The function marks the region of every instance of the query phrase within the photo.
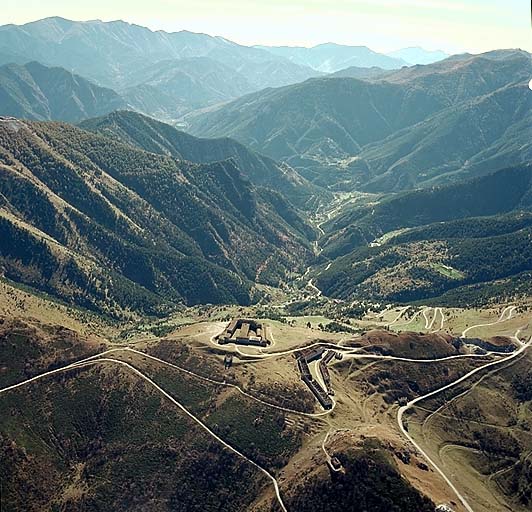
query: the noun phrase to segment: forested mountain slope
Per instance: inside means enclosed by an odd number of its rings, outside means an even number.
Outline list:
[[[532,157],[532,142],[528,135],[532,124],[532,112],[530,94],[527,82],[504,87],[492,93],[445,110],[412,127],[406,128],[381,141],[369,145],[362,150],[357,159],[348,165],[354,185],[373,192],[408,189],[417,186],[428,186],[433,183],[452,182],[496,170],[507,165],[530,161]]]
[[[279,165],[271,159],[250,150],[239,142],[228,138],[210,139],[198,138],[176,129],[169,125],[134,112],[117,111],[103,117],[84,121],[79,125],[84,129],[92,131],[151,152],[167,155],[197,163],[204,163],[232,159],[244,175],[256,186],[265,186],[280,192],[295,204],[303,207],[316,196],[327,196],[326,192],[311,184],[288,165]]]
[[[191,133],[202,136],[230,136],[271,157],[288,162],[311,181],[339,190],[395,191],[433,182],[456,180],[489,172],[505,166],[515,165],[530,158],[530,143],[527,127],[531,124],[530,92],[527,85],[532,69],[532,61],[529,53],[519,50],[502,50],[474,56],[468,55],[453,56],[441,62],[383,73],[365,71],[360,80],[349,76],[310,79],[304,83],[253,93],[220,108],[190,117]]]
[[[115,314],[126,309],[155,313],[163,311],[169,303],[228,302],[248,303],[251,299],[251,281],[275,283],[287,272],[300,265],[310,253],[305,236],[305,224],[287,204],[284,219],[277,212],[277,207],[249,183],[231,161],[200,165],[143,151],[65,124],[26,122],[4,118],[0,124],[0,154],[2,170],[0,188],[2,239],[11,241],[1,247],[2,276],[28,284],[70,302]]]
[[[425,238],[419,235],[411,241],[395,240],[380,245],[360,247],[334,261],[328,269],[316,277],[316,284],[325,295],[346,300],[362,299],[389,302],[431,301],[437,305],[468,307],[481,305],[509,297],[528,296],[530,292],[530,281],[532,277],[532,220],[529,215],[521,219],[513,215],[508,226],[501,234],[471,237],[466,234],[448,237],[443,233]],[[488,220],[499,225],[503,224],[505,218],[495,217]],[[467,231],[474,231],[475,227],[472,221]]]
[[[322,226],[327,232],[322,242],[324,246],[323,255],[333,259],[330,266],[317,274],[316,284],[325,294],[342,299],[364,298],[382,301],[412,301],[434,299],[440,304],[467,306],[481,304],[494,298],[529,293],[530,276],[532,271],[532,165],[528,164],[504,170],[463,183],[422,189],[397,195],[368,206],[353,209]]]
[[[385,197],[377,204],[349,209],[323,226],[326,232],[324,253],[330,256],[339,256],[360,245],[366,245],[388,233],[404,228],[410,228],[440,222],[447,222],[471,217],[490,216],[517,210],[532,210],[532,165],[529,163],[507,169],[503,169],[489,175],[454,184],[436,186],[398,194],[394,196]]]
[[[439,98],[432,98],[424,90],[407,95],[405,88],[397,84],[381,83],[372,83],[352,78],[334,78],[324,77],[310,80],[296,85],[262,91],[244,97],[218,109],[190,119],[192,133],[204,136],[230,136],[274,158],[290,161],[316,158],[321,154],[331,158],[356,153],[366,144],[383,138],[404,127],[420,121],[441,107]]]
[[[37,62],[31,62],[24,65],[8,64],[0,67],[0,115],[12,116],[36,120],[62,120],[72,122],[76,122],[86,118],[102,115],[127,106],[126,102],[113,90],[95,85],[82,77],[74,74],[62,68],[52,68],[44,66]]]

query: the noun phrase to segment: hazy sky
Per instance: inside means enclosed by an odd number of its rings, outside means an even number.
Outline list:
[[[171,31],[188,30],[222,36],[243,44],[292,45],[308,46],[329,41],[345,44],[366,45],[378,51],[388,51],[407,46],[422,46],[428,49],[442,49],[449,52],[466,51],[477,52],[498,48],[518,47],[532,51],[532,35],[530,25],[530,0],[252,0],[45,0],[1,0],[0,24],[14,23],[19,24],[54,15],[77,20],[101,19],[106,21],[120,19],[155,29]]]

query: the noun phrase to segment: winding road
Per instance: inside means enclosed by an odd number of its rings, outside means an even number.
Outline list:
[[[307,286],[309,288],[310,288],[315,291],[315,293],[314,297],[316,298],[321,296],[322,295],[322,291],[313,284],[313,278],[312,278],[308,281]]]
[[[468,332],[476,328],[483,327],[491,326],[503,322],[512,318],[512,315],[516,308],[516,306],[506,306],[497,320],[489,323],[479,324],[471,326],[465,329],[462,333],[460,337],[465,338]]]
[[[157,391],[164,396],[180,409],[186,415],[195,422],[212,437],[225,447],[252,465],[265,475],[270,479],[274,487],[277,500],[283,512],[288,512],[282,499],[278,483],[275,477],[268,471],[257,463],[250,459],[237,449],[222,439],[205,424],[202,420],[197,417],[156,383],[136,368],[128,363],[117,359],[102,357],[100,354],[79,362],[70,364],[62,368],[49,371],[27,380],[0,390],[0,394],[7,392],[48,376],[74,369],[97,364],[106,363],[118,364],[127,368],[153,387]]]
[[[214,433],[206,424],[146,375],[126,361],[109,357],[110,354],[121,352],[135,354],[215,385],[231,387],[243,395],[266,406],[292,414],[318,419],[331,413],[334,409],[317,413],[308,413],[272,404],[245,391],[240,386],[200,375],[190,370],[130,347],[113,348],[19,382],[1,389],[0,394],[16,389],[49,376],[77,368],[104,363],[121,365],[133,372],[168,399],[210,435],[224,446],[251,464],[268,477],[274,487],[277,500],[283,512],[287,512],[280,493],[278,482],[272,474]],[[468,512],[474,511],[464,497],[440,468],[410,435],[404,427],[403,416],[406,411],[420,402],[455,386],[486,369],[512,360],[524,352],[532,344],[532,336],[527,343],[522,343],[520,347],[509,355],[487,363],[474,369],[452,382],[438,389],[414,399],[398,409],[396,418],[400,431],[424,458],[429,462],[457,496]],[[427,364],[457,359],[491,357],[495,354],[489,352],[485,354],[462,354],[430,359],[417,359],[376,354],[360,354],[358,348],[348,348],[325,342],[317,342],[305,347],[322,346],[330,347],[342,352],[345,358],[384,360],[391,360]],[[259,354],[255,355],[247,354],[242,355],[259,359],[294,353],[302,348],[301,347],[284,351]],[[499,319],[495,322],[482,325],[492,325],[510,318],[515,308],[511,306],[504,309]],[[330,435],[330,430],[321,445],[328,462],[330,458],[325,447]],[[471,329],[480,326],[472,326],[464,331],[463,335]],[[321,372],[317,368],[317,375]],[[437,309],[435,308],[434,321]]]
[[[425,322],[425,324],[424,328],[428,330],[430,327],[429,323],[430,321],[429,317],[428,316],[428,310],[429,312],[431,308],[425,308],[424,310],[423,308],[422,314],[424,318]]]
[[[440,316],[440,327],[434,330],[430,333],[435,333],[443,330],[443,328],[445,321],[445,316],[443,312],[442,308],[438,307],[436,308],[435,309],[433,322],[433,324],[439,312]]]
[[[389,327],[397,323],[398,321],[410,307],[408,306],[404,307],[403,307],[395,318],[390,322],[386,325]]]
[[[327,431],[327,432],[322,442],[322,451],[324,452],[327,463],[331,469],[335,472],[339,472],[343,471],[343,467],[341,466],[335,466],[332,462],[332,458],[328,452],[326,448],[326,444],[327,444],[329,439],[332,432],[332,428]],[[346,431],[349,429],[337,429],[336,428],[335,433],[341,431]]]
[[[402,433],[416,449],[430,464],[440,475],[446,482],[453,491],[468,512],[474,512],[467,500],[460,492],[440,468],[411,436],[405,428],[403,422],[403,416],[406,411],[414,406],[421,401],[436,395],[453,387],[468,379],[477,373],[482,371],[488,368],[511,360],[515,358],[525,351],[532,343],[532,336],[527,343],[522,345],[519,349],[513,352],[508,356],[481,366],[471,371],[454,381],[444,386],[424,395],[417,397],[398,409],[396,420]],[[505,308],[501,317],[502,319],[505,312],[509,308]]]

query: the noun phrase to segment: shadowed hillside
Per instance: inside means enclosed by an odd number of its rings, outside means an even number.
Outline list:
[[[200,165],[142,151],[64,124],[23,122],[4,118],[0,126],[1,172],[0,193],[2,239],[12,242],[1,247],[4,276],[85,306],[113,312],[128,308],[155,314],[171,302],[232,302],[247,303],[251,300],[250,281],[275,282],[284,276],[289,261],[303,260],[311,253],[306,247],[305,224],[287,203],[285,214],[289,222],[276,213],[277,207],[245,180],[231,161]]]
[[[244,175],[256,186],[263,186],[280,191],[295,204],[303,207],[317,195],[326,196],[326,191],[312,185],[287,165],[279,165],[271,159],[250,150],[243,145],[229,138],[213,139],[200,139],[178,130],[171,126],[134,112],[118,111],[103,117],[82,122],[80,127],[113,138],[151,152],[167,155],[197,163],[204,163],[232,159]]]
[[[529,53],[518,50],[500,50],[475,56],[459,55],[433,64],[386,72],[364,70],[342,76],[312,79],[300,84],[254,93],[214,110],[189,117],[191,133],[204,136],[230,136],[271,157],[288,162],[311,181],[341,191],[363,189],[384,192],[406,189],[439,181],[454,181],[523,162],[530,158],[530,144],[527,127],[531,124],[528,82],[532,67]]]
[[[366,245],[387,234],[396,230],[436,223],[444,223],[472,217],[491,216],[518,210],[530,210],[532,206],[532,167],[529,163],[523,165],[501,170],[486,176],[450,185],[442,185],[386,197],[376,204],[353,208],[347,208],[337,217],[324,225],[327,232],[324,254],[332,257],[340,255],[359,245]]]

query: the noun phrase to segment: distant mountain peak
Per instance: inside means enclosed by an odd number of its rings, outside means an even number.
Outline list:
[[[316,70],[327,73],[333,73],[352,66],[363,67],[368,68],[376,66],[384,69],[398,69],[407,64],[402,58],[398,58],[386,55],[376,52],[365,46],[355,46],[343,45],[332,42],[327,42],[309,48],[305,47],[300,47],[280,46],[276,47],[260,46],[258,48],[268,51],[273,54],[286,58],[293,62],[301,65],[308,66]]]
[[[314,46],[311,48],[341,48],[362,49],[366,49],[372,51],[370,48],[364,45],[349,45],[332,42],[325,42],[327,43],[322,43]]]
[[[47,65],[58,66],[68,69],[101,85],[121,92],[142,83],[142,90],[134,91],[135,99],[139,109],[170,119],[176,119],[188,111],[235,98],[243,94],[271,86],[276,87],[298,82],[320,74],[310,67],[306,67],[265,51],[241,45],[222,37],[184,30],[175,32],[157,31],[121,20],[109,21],[93,20],[80,22],[57,17],[51,17],[22,25],[7,25],[0,27],[0,64],[15,62],[22,64],[35,60]],[[181,83],[166,84],[160,81],[156,84],[141,79],[141,71],[169,60],[180,60],[199,57],[208,57],[219,64],[217,70],[207,79],[203,68],[197,73],[189,68],[183,73]],[[219,73],[219,65],[224,65],[228,71],[224,76]]]
[[[448,54],[440,50],[427,50],[418,46],[413,46],[394,51],[387,54],[392,57],[402,59],[410,64],[430,64],[442,60],[450,56]]]

